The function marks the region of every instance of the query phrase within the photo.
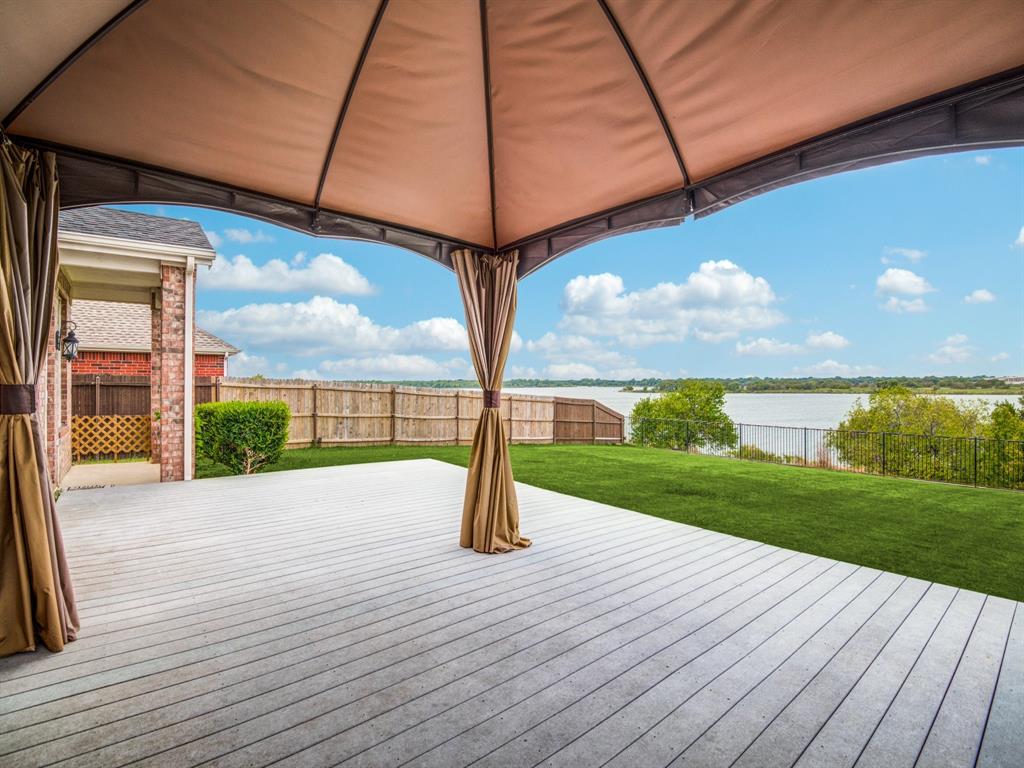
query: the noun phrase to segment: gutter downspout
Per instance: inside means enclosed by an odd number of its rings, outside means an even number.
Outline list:
[[[184,337],[184,442],[183,449],[184,481],[190,481],[194,475],[194,415],[194,306],[195,297],[194,285],[196,264],[194,256],[188,256],[185,269],[184,303],[185,307]]]

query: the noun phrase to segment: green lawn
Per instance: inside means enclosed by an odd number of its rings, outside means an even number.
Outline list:
[[[515,446],[510,447],[517,481],[661,517],[793,549],[1024,601],[1024,493],[972,488],[688,455],[664,450],[613,446]],[[280,470],[430,457],[463,466],[469,461],[466,447],[306,448],[287,452],[273,470]],[[215,465],[199,464],[200,478],[227,474]]]

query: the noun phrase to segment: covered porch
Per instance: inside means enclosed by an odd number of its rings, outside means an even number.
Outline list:
[[[772,765],[1016,765],[1023,750],[1020,705],[1024,674],[1024,609],[1012,601],[808,555],[517,484],[524,530],[536,538],[533,548],[486,558],[456,543],[466,470],[429,459],[146,486],[73,491],[60,498],[59,509],[85,633],[61,654],[21,654],[0,660],[0,765],[232,765],[619,765],[767,766]]]

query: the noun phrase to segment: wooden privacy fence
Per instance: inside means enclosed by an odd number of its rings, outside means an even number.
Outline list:
[[[222,401],[285,401],[292,415],[287,448],[315,445],[470,445],[483,406],[482,393],[477,390],[449,390],[360,383],[223,379],[213,385],[215,399]],[[617,443],[623,440],[623,416],[595,401],[525,395],[502,394],[501,411],[507,435],[512,443]]]
[[[72,415],[151,415],[150,376],[74,374],[72,380]],[[211,377],[195,377],[194,398],[196,404],[211,401],[214,397],[215,380]]]
[[[72,454],[75,461],[85,458],[118,458],[132,456],[148,456],[151,451],[151,438],[150,415],[72,415]]]

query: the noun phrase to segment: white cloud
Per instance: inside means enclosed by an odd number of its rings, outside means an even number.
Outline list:
[[[305,380],[324,380],[325,377],[317,371],[312,369],[298,369],[292,372],[291,378]]]
[[[903,313],[914,314],[927,312],[929,308],[927,304],[924,300],[919,298],[911,300],[903,299],[895,297],[890,297],[881,307],[887,311],[895,313]]]
[[[898,268],[890,268],[877,278],[876,285],[878,292],[882,294],[898,294],[919,296],[935,290],[926,279],[909,270]]]
[[[388,354],[354,357],[324,361],[318,368],[318,373],[330,378],[346,380],[373,379],[391,380],[464,378],[473,376],[469,363],[464,358],[454,358],[444,361],[438,361],[420,354]]]
[[[415,322],[399,330],[400,339],[396,340],[399,346],[411,349],[434,349],[464,351],[468,349],[468,336],[466,330],[462,324],[453,318],[442,318],[438,317]],[[516,341],[513,337],[513,346]]]
[[[229,358],[227,364],[229,375],[240,377],[248,377],[258,374],[262,374],[266,375],[270,368],[270,364],[267,358],[259,355],[251,355],[243,351]]]
[[[988,303],[996,301],[996,296],[989,290],[982,288],[973,291],[964,297],[964,302],[968,304],[973,304]]]
[[[202,287],[209,289],[238,290],[258,290],[272,292],[285,292],[308,291],[338,294],[366,295],[373,292],[373,286],[357,269],[334,254],[322,253],[307,262],[304,254],[299,252],[290,264],[280,259],[272,259],[261,265],[255,265],[246,255],[238,255],[233,258],[217,258],[209,271],[199,274]]]
[[[201,326],[216,334],[242,342],[246,348],[262,348],[284,350],[293,355],[313,355],[331,353],[349,354],[363,352],[378,354],[389,352],[447,350],[462,352],[466,349],[467,337],[464,327],[454,318],[432,318],[398,328],[378,324],[362,314],[355,304],[341,303],[330,297],[316,296],[306,301],[251,304],[220,311],[204,310],[197,313],[197,320]]]
[[[665,375],[662,371],[639,365],[633,357],[609,348],[599,341],[580,335],[564,335],[548,332],[538,339],[525,342],[526,351],[542,356],[549,364],[545,371],[558,371],[550,378],[601,378],[624,379],[661,377]],[[589,373],[569,377],[564,372],[578,366]]]
[[[532,379],[540,377],[538,372],[535,368],[527,366],[511,366],[506,372],[506,378],[517,378]]]
[[[609,349],[593,339],[578,335],[560,335],[549,331],[539,339],[526,342],[527,351],[540,355],[550,362],[560,362],[581,361],[608,366],[619,366],[633,363],[632,359],[614,350]]]
[[[568,379],[599,378],[599,373],[595,367],[582,363],[558,363],[549,365],[544,369],[545,377],[555,379]]]
[[[565,330],[577,334],[612,337],[629,346],[638,346],[667,341],[678,341],[690,335],[706,341],[719,341],[738,336],[741,332],[774,327],[786,319],[775,307],[777,298],[769,283],[762,277],[755,277],[730,261],[706,261],[682,283],[661,283],[651,288],[627,292],[620,276],[607,273],[575,277],[564,287],[562,303],[565,314],[560,326]]]
[[[891,264],[902,258],[913,263],[916,263],[924,259],[927,255],[927,251],[912,248],[887,246],[883,250],[883,255],[881,259],[883,264]]]
[[[1016,247],[1024,247],[1024,226],[1022,226],[1018,235],[1016,239],[1013,244]]]
[[[773,338],[760,337],[743,342],[736,342],[736,350],[739,355],[759,355],[764,356],[793,354],[803,352],[801,345],[780,341]]]
[[[968,337],[964,334],[955,334],[950,336],[926,357],[929,361],[939,364],[948,364],[965,362],[973,357],[974,348],[970,346]]]
[[[667,374],[662,370],[643,367],[640,366],[610,369],[607,373],[606,378],[621,380],[643,379],[650,378],[666,378]]]
[[[205,233],[212,247],[215,249],[219,248],[223,243],[223,238],[214,231],[210,230],[204,230]]]
[[[867,375],[878,375],[882,369],[873,365],[851,365],[828,359],[818,363],[804,367],[794,368],[794,373],[798,375],[822,377]]]
[[[245,244],[255,243],[272,242],[274,238],[258,230],[254,231],[243,228],[228,228],[223,231],[223,236],[228,240],[236,243]]]
[[[992,362],[998,362],[1003,361],[1009,359],[1010,355],[1005,352],[999,352],[991,357],[990,360]]]
[[[992,155],[975,155],[974,160],[977,165],[984,166],[989,166],[992,161]]]
[[[814,348],[829,349],[841,349],[850,345],[849,340],[841,335],[832,331],[827,331],[817,334],[812,333],[807,336],[806,341],[807,346]]]

